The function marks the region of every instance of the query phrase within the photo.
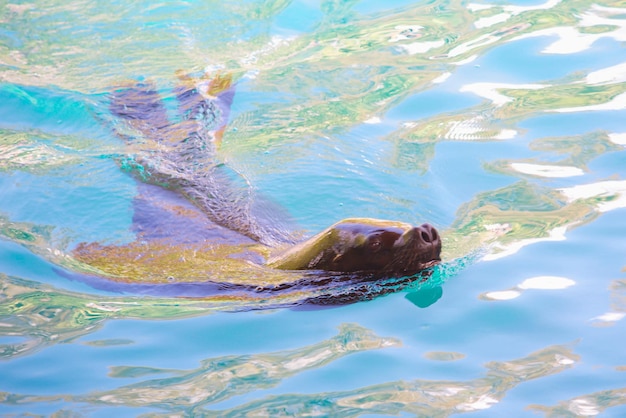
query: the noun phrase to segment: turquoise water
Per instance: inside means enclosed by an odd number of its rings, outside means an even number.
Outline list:
[[[537,1],[484,3],[387,1],[276,1],[135,3],[49,2],[0,5],[0,398],[1,415],[155,416],[179,414],[217,416],[445,416],[467,413],[477,416],[626,416],[626,363],[624,355],[626,304],[626,208],[626,7],[623,2]],[[136,181],[120,169],[114,158],[130,151],[110,127],[117,123],[106,106],[109,91],[129,79],[152,79],[165,97],[173,88],[179,68],[194,74],[228,72],[236,79],[236,96],[218,158],[243,176],[258,192],[285,207],[299,228],[310,235],[345,217],[362,216],[436,225],[444,238],[444,264],[432,281],[369,301],[327,309],[289,309],[259,302],[235,306],[214,301],[115,293],[72,279],[71,251],[79,242],[130,243]]]

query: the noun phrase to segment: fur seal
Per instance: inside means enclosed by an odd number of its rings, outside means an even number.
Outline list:
[[[247,182],[237,182],[238,175],[216,159],[234,94],[230,76],[219,76],[208,82],[208,89],[202,94],[190,77],[178,75],[183,84],[174,89],[179,108],[178,116],[166,109],[154,85],[145,81],[116,89],[111,93],[109,110],[132,131],[115,132],[131,146],[133,154],[119,160],[119,165],[138,179],[138,194],[134,203],[133,229],[137,241],[122,245],[79,244],[73,253],[77,261],[84,264],[84,270],[117,282],[134,283],[208,282],[255,286],[255,280],[277,289],[304,280],[302,274],[290,274],[289,271],[310,271],[353,274],[367,273],[362,276],[407,277],[439,263],[442,244],[437,230],[429,224],[414,226],[406,223],[365,218],[350,218],[336,223],[313,237],[298,243],[295,234],[286,227],[282,210],[253,193]]]

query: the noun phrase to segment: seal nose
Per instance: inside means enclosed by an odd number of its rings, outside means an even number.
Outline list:
[[[440,239],[439,235],[437,231],[432,225],[426,223],[418,227],[414,227],[404,233],[395,245],[402,246],[410,242],[415,243],[419,245],[438,245]]]
[[[431,225],[426,223],[416,228],[415,227],[416,231],[415,235],[418,240],[425,244],[436,244],[439,240],[439,236],[437,230]]]

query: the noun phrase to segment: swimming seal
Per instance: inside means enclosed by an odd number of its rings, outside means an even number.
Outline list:
[[[241,176],[216,158],[234,94],[230,76],[220,76],[192,84],[191,77],[178,75],[182,84],[173,89],[179,106],[177,115],[165,107],[154,85],[146,81],[115,89],[111,95],[109,109],[131,132],[121,132],[116,124],[116,133],[131,146],[132,154],[118,160],[121,167],[138,179],[132,228],[137,241],[121,245],[79,244],[72,253],[85,270],[116,282],[149,284],[194,283],[213,283],[217,289],[228,285],[259,286],[263,288],[284,289],[311,278],[310,272],[320,272],[315,279],[346,273],[353,279],[363,273],[363,277],[399,277],[410,276],[439,263],[442,244],[437,230],[429,224],[414,226],[406,223],[365,218],[350,218],[336,223],[313,237],[301,241],[285,223],[285,211],[255,193]]]

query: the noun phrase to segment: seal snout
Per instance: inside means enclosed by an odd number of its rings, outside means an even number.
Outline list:
[[[415,236],[418,242],[425,244],[437,245],[440,239],[437,230],[431,225],[427,223],[415,228]]]
[[[435,246],[439,244],[440,238],[436,229],[431,224],[426,223],[420,226],[412,228],[403,233],[396,243],[399,246],[403,246],[410,243],[425,246],[431,245]]]

